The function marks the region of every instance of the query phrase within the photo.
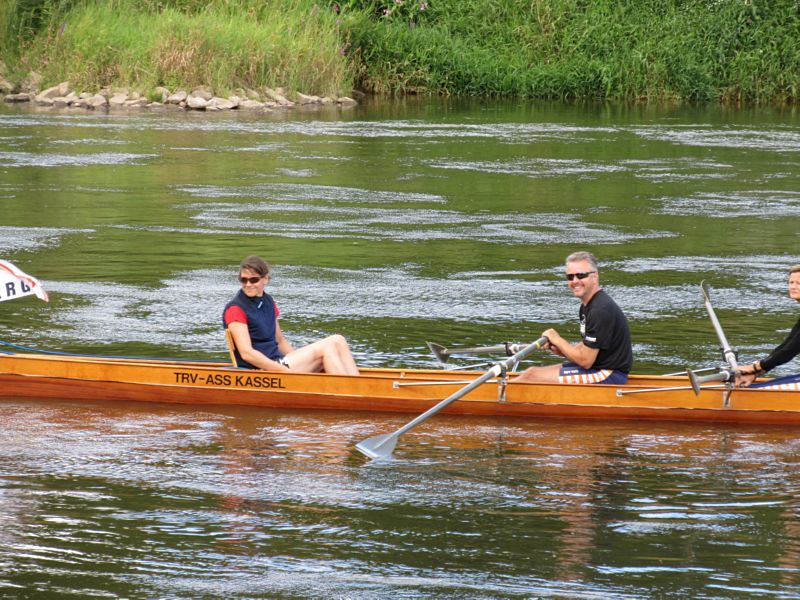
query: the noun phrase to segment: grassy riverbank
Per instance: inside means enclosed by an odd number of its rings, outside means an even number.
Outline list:
[[[659,101],[670,100],[746,102],[795,102],[800,92],[800,9],[794,0],[433,0],[428,4],[383,2],[390,11],[385,17],[367,19],[357,10],[347,22],[352,44],[365,62],[365,86],[381,91],[434,91],[441,93],[571,99],[580,98]],[[361,7],[366,2],[351,0],[347,8]]]
[[[19,77],[31,68],[43,74],[46,85],[68,80],[76,89],[97,89],[104,86],[132,87],[146,92],[160,85],[171,89],[207,86],[222,94],[240,88],[258,88],[266,86],[283,86],[289,89],[332,95],[353,89],[353,80],[348,63],[342,52],[335,12],[313,0],[212,0],[205,2],[194,0],[11,0],[11,8],[7,8],[3,55],[9,56],[8,67]]]
[[[241,87],[281,86],[317,94],[348,92],[353,86],[377,93],[414,93],[572,99],[608,99],[632,101],[711,101],[757,103],[796,102],[800,93],[800,10],[795,0],[205,0],[10,0],[0,11],[4,32],[1,50],[11,71],[39,70],[50,83],[68,79],[78,86],[124,85],[142,88],[206,85],[225,91]]]

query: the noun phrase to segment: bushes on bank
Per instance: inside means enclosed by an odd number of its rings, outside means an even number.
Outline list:
[[[576,98],[659,101],[670,100],[756,102],[791,102],[797,100],[800,81],[800,4],[794,0],[441,0],[419,1],[346,0],[339,3],[354,54],[363,57],[363,85],[370,90],[395,92],[422,91],[438,93],[571,99]]]

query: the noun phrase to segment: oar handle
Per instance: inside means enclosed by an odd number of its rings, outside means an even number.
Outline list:
[[[730,382],[735,376],[737,371],[722,370],[717,373],[703,376],[697,376],[691,369],[687,369],[687,374],[690,381],[691,387],[695,395],[699,395],[701,390],[701,384],[713,381]]]

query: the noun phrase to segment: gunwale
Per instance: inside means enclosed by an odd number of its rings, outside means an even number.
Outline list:
[[[373,368],[363,369],[360,376],[318,374],[273,373],[240,369],[225,363],[115,357],[43,355],[22,353],[0,353],[0,399],[90,400],[104,402],[127,401],[205,405],[238,405],[270,408],[421,413],[482,374],[477,371]],[[685,376],[633,375],[625,386],[516,383],[512,372],[506,385],[488,382],[444,409],[442,413],[492,416],[666,420],[800,425],[800,392],[751,389],[727,390],[719,386],[705,388],[695,397]]]

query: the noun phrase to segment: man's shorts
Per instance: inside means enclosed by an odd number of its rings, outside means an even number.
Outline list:
[[[559,374],[559,383],[574,384],[594,384],[621,385],[626,383],[628,378],[628,374],[622,371],[607,369],[586,369],[570,362],[562,364]]]
[[[763,389],[769,389],[785,391],[795,391],[800,390],[800,374],[797,374],[774,379],[770,381],[762,382],[748,386],[748,389],[758,388]]]

